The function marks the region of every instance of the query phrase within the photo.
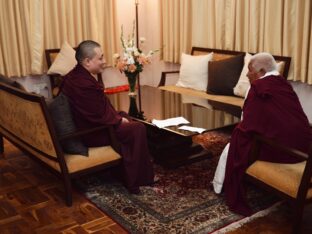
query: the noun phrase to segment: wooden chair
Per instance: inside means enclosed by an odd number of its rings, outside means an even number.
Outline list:
[[[77,178],[83,175],[95,172],[119,165],[121,161],[120,148],[120,144],[116,136],[113,126],[104,126],[95,127],[90,129],[78,130],[74,132],[62,135],[57,135],[55,125],[45,99],[43,96],[36,95],[6,84],[4,82],[0,82],[0,120],[0,155],[4,153],[4,143],[3,138],[5,138],[28,155],[40,163],[40,164],[60,177],[64,184],[66,203],[68,206],[72,206],[72,179]],[[106,146],[88,148],[88,157],[77,153],[73,154],[65,153],[61,145],[61,142],[80,137],[96,132],[97,131],[108,131],[111,144]]]
[[[59,74],[50,74],[49,76],[50,80],[52,96],[55,97],[58,93],[58,89],[60,85],[62,80],[62,76]],[[58,48],[56,49],[46,49],[45,51],[45,55],[48,69],[50,68],[56,57],[60,51],[60,49]],[[104,85],[101,74],[98,74],[98,81],[103,85]],[[74,49],[76,49],[75,47]]]
[[[280,196],[288,201],[293,206],[294,214],[292,233],[299,233],[300,229],[304,206],[312,201],[312,186],[311,182],[312,170],[312,142],[308,153],[299,151],[284,145],[280,144],[277,142],[259,135],[254,135],[254,142],[250,157],[251,163],[246,172],[247,178],[249,180]],[[304,159],[303,162],[292,164],[286,164],[266,162],[257,160],[260,148],[264,144],[268,145],[292,156]]]

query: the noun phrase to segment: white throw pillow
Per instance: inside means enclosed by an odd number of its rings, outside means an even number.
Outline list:
[[[234,94],[241,97],[245,97],[246,92],[250,85],[250,84],[249,80],[247,76],[248,70],[248,65],[250,60],[252,56],[251,54],[247,53],[246,52],[244,59],[244,66],[239,79],[235,87],[234,88]]]
[[[207,90],[208,78],[208,63],[211,59],[212,61],[213,53],[210,53],[206,55],[195,56],[189,55],[182,53],[181,60],[181,65],[179,79],[176,85],[182,87],[190,88],[202,91],[206,91]]]
[[[47,73],[50,74],[59,74],[63,76],[65,75],[74,68],[77,63],[76,59],[75,58],[75,50],[66,42],[64,42],[59,53],[58,54],[55,59],[48,71]]]

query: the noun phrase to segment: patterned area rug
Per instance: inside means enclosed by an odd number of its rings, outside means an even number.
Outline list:
[[[154,187],[142,187],[140,195],[131,195],[127,191],[118,181],[113,179],[108,173],[89,176],[85,176],[76,182],[76,187],[85,194],[85,196],[116,221],[131,233],[209,233],[219,229],[239,220],[245,218],[229,211],[225,203],[222,195],[217,195],[212,191],[211,183],[218,160],[218,156],[229,139],[229,135],[221,132],[209,132],[198,136],[192,139],[213,152],[214,157],[186,166],[180,167],[176,169],[165,169],[158,165],[155,165],[155,171],[160,180]],[[254,212],[257,212],[273,205],[277,199],[250,185],[247,188],[248,196],[248,200]]]

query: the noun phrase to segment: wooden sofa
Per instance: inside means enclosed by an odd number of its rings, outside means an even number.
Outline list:
[[[5,138],[27,154],[31,156],[43,165],[61,177],[65,186],[66,200],[67,205],[71,207],[72,201],[71,179],[79,176],[83,174],[93,172],[99,170],[118,164],[121,159],[119,153],[119,145],[114,135],[113,128],[105,126],[76,132],[62,136],[57,136],[54,124],[51,118],[46,101],[44,97],[34,94],[29,93],[20,89],[14,87],[0,82],[0,153],[4,155],[4,149],[3,138]],[[104,129],[108,129],[111,137],[111,146],[88,148],[88,157],[80,155],[67,154],[63,152],[60,142],[73,138]]]
[[[209,94],[205,92],[187,88],[181,87],[174,85],[166,85],[166,81],[170,76],[172,74],[178,74],[180,71],[166,71],[162,73],[160,82],[158,86],[161,89],[191,96],[203,98],[207,99],[209,104],[218,109],[223,110],[239,118],[240,118],[241,114],[242,107],[244,102],[244,98],[236,96],[220,95]],[[210,48],[192,47],[191,55],[204,55],[213,52],[213,57],[212,61],[217,61],[239,55],[246,52],[215,49]],[[275,60],[278,62],[283,61],[284,65],[282,74],[286,80],[287,79],[290,66],[291,58],[283,56],[274,56]],[[209,77],[208,80],[209,83]]]

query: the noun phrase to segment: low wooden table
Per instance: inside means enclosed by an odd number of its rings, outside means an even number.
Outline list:
[[[211,153],[205,150],[199,145],[192,143],[192,137],[198,133],[178,129],[178,126],[159,128],[152,124],[150,120],[155,119],[161,120],[165,119],[182,116],[190,122],[189,126],[204,128],[208,131],[226,127],[238,123],[239,119],[223,111],[215,109],[210,105],[206,99],[196,98],[175,93],[148,86],[141,86],[142,111],[144,112],[145,120],[136,118],[134,119],[145,124],[147,129],[148,139],[150,151],[154,158],[155,162],[169,167],[175,167],[200,160],[211,156]],[[129,97],[127,91],[108,95],[114,107],[118,110],[129,111]]]

